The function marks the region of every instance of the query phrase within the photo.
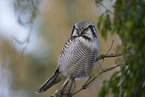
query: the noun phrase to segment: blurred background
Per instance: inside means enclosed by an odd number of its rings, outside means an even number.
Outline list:
[[[97,29],[98,18],[105,9],[104,7],[97,7],[94,0],[2,0],[0,3],[0,97],[48,97],[53,94],[55,90],[61,88],[62,82],[57,84],[51,88],[46,92],[38,95],[35,92],[44,81],[51,76],[55,69],[57,65],[59,55],[64,44],[70,36],[73,25],[77,22],[83,21],[87,21],[93,23]],[[110,71],[102,75],[95,81],[91,87],[78,93],[73,97],[96,97],[104,79],[108,79],[114,71]],[[108,34],[106,42],[101,36],[101,33],[98,32],[99,42],[99,54],[106,54],[111,45],[113,39],[115,40],[112,48],[110,53],[116,52],[116,46],[122,43],[117,35],[112,35]],[[115,58],[104,59],[103,68],[109,67],[115,65]],[[103,4],[112,11],[113,9],[111,6],[114,2],[109,0],[104,0]],[[77,86],[76,89],[79,89],[82,85],[87,79],[76,81]],[[102,69],[97,69],[100,67],[96,64],[93,72],[97,73]],[[102,60],[98,62],[102,63]]]

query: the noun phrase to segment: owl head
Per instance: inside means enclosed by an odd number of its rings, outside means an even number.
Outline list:
[[[86,39],[87,40],[94,40],[92,39],[97,38],[97,32],[94,25],[91,23],[84,21],[80,22],[79,22],[74,25],[72,30],[71,37],[81,37]]]

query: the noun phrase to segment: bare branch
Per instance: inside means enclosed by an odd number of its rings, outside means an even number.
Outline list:
[[[106,53],[107,55],[110,51],[113,45],[114,41],[115,40],[113,40],[111,45],[107,53]]]
[[[114,40],[113,40],[111,45],[109,49],[105,55],[107,55],[109,53],[113,46]],[[96,62],[98,63],[102,70],[103,70],[102,65],[104,61],[104,57],[103,60],[101,64],[97,61]],[[98,71],[100,69],[99,67]]]
[[[73,95],[74,95],[81,91],[82,90],[87,88],[89,84],[90,85],[93,81],[94,82],[95,79],[99,77],[98,76],[104,73],[105,72],[110,71],[116,68],[117,67],[118,67],[123,64],[117,64],[119,65],[115,65],[115,66],[104,69],[96,76],[95,76],[88,81],[83,85],[82,86],[81,88],[72,94]]]
[[[106,58],[116,57],[124,55],[121,53],[112,53],[110,54],[104,54],[106,55],[102,54],[96,58],[96,62],[99,60]]]

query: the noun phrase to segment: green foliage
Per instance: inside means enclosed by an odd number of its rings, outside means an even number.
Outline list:
[[[103,95],[106,95],[110,92],[102,92],[104,91],[102,88],[107,87],[110,87],[105,91],[109,91],[110,90],[115,97],[145,97],[145,49],[145,0],[116,0],[116,1],[113,7],[114,7],[114,13],[108,14],[106,15],[102,14],[98,23],[98,28],[101,33],[103,38],[106,39],[107,33],[107,32],[116,33],[118,34],[122,42],[122,51],[124,54],[124,61],[123,59],[124,65],[122,65],[120,71],[115,72],[108,82],[106,86],[106,84],[101,88],[99,95],[99,97],[106,97]]]
[[[103,85],[100,90],[100,92],[98,96],[99,97],[105,97],[105,96],[108,92],[108,86],[106,85],[107,81],[105,81],[104,80]]]

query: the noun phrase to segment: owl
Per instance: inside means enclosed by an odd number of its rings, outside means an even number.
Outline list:
[[[59,82],[63,81],[70,77],[75,77],[73,78],[78,79],[85,78],[91,75],[91,70],[93,69],[95,62],[96,59],[98,54],[98,48],[99,48],[97,32],[94,25],[91,23],[84,21],[76,23],[74,26],[73,26],[70,38],[67,41],[62,49],[59,59],[58,64],[55,71],[50,78],[47,79],[40,87],[36,92],[38,94],[44,92],[54,85],[55,84]]]

